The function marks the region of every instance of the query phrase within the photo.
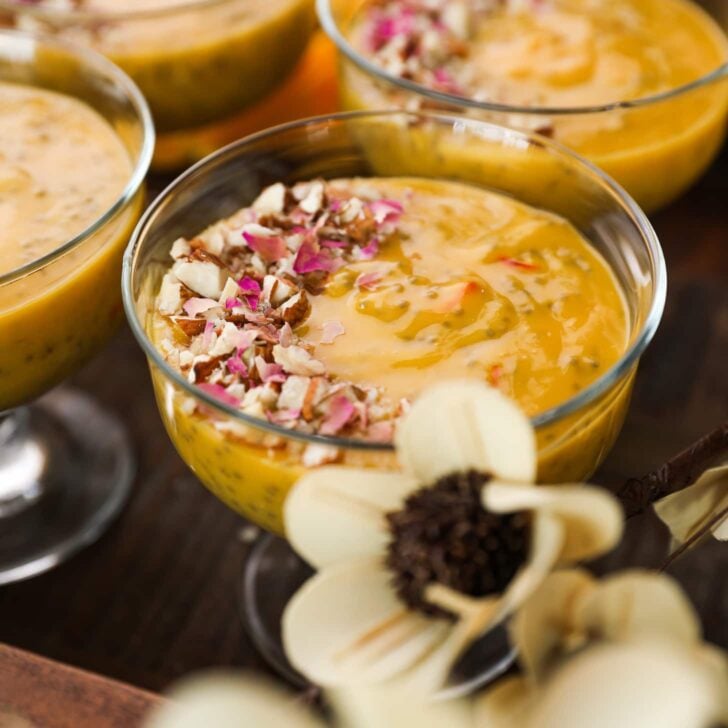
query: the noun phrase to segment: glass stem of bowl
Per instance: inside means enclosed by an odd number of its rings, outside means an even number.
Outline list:
[[[46,456],[39,444],[29,436],[29,412],[27,408],[18,408],[10,411],[0,412],[0,519],[12,516],[24,510],[38,500],[42,494],[42,477],[46,463]]]

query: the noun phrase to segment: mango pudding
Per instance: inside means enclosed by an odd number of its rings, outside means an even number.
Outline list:
[[[723,139],[728,108],[728,39],[718,23],[691,0],[402,0],[367,0],[354,4],[336,0],[320,0],[323,24],[347,57],[341,64],[341,99],[346,109],[361,109],[438,107],[462,110],[496,122],[548,135],[587,157],[620,182],[645,209],[652,210],[668,202],[690,185],[713,159]]]
[[[89,397],[71,387],[55,387],[72,374],[114,334],[122,316],[119,284],[122,252],[141,213],[144,194],[143,183],[153,152],[154,136],[150,113],[139,91],[126,75],[102,56],[49,37],[0,29],[0,224],[4,233],[0,241],[0,585],[22,580],[52,568],[97,539],[123,507],[132,485],[134,459],[124,426]]]
[[[30,4],[14,0],[3,0],[0,4],[0,20],[4,11],[16,27],[49,32],[98,50],[126,71],[138,84],[150,104],[158,132],[165,133],[198,127],[222,120],[254,104],[281,83],[294,67],[305,48],[315,23],[311,0],[128,0],[123,3],[113,0],[39,0]]]
[[[446,180],[372,177],[306,181],[288,187],[279,182],[264,189],[254,202],[196,235],[177,239],[171,246],[171,262],[158,268],[149,281],[159,289],[144,326],[171,368],[226,409],[278,428],[312,436],[308,445],[225,418],[194,397],[170,395],[159,369],[151,369],[164,422],[179,452],[207,486],[233,508],[273,530],[280,530],[280,507],[288,486],[304,468],[331,462],[360,462],[381,468],[394,466],[387,453],[356,453],[340,445],[343,438],[390,444],[398,418],[425,387],[446,378],[470,377],[486,380],[515,399],[533,417],[567,401],[612,368],[628,347],[630,323],[620,286],[605,260],[566,219],[485,189]],[[549,474],[549,459],[563,462],[551,475],[580,477],[595,468],[594,450],[583,442],[613,438],[614,421],[621,421],[629,394],[630,376],[588,432],[572,439],[579,445],[548,454],[540,475]]]
[[[124,144],[109,123],[90,106],[70,96],[36,87],[0,82],[0,223],[4,232],[0,244],[0,381],[0,411],[28,401],[69,375],[112,334],[121,317],[117,287],[122,252],[141,209],[139,197],[96,235],[45,265],[34,266],[94,225],[122,195],[132,173],[132,163]]]

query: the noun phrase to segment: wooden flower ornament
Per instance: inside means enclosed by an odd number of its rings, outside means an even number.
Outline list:
[[[462,649],[485,631],[504,621],[541,585],[553,568],[602,554],[617,544],[622,532],[621,508],[611,495],[586,485],[534,486],[537,461],[534,431],[525,415],[501,393],[479,382],[457,381],[440,384],[421,396],[400,424],[395,444],[402,473],[331,466],[308,473],[293,487],[284,508],[286,532],[292,547],[318,571],[290,601],[283,618],[283,642],[293,666],[322,686],[374,683],[403,677],[428,690],[441,686]]]
[[[615,726],[659,726],[663,728],[708,728],[728,720],[728,664],[724,655],[701,641],[698,617],[676,583],[666,576],[642,571],[623,572],[599,582],[583,570],[553,572],[522,607],[511,625],[512,640],[517,648],[523,675],[502,680],[479,700],[478,724],[495,728],[611,728]]]

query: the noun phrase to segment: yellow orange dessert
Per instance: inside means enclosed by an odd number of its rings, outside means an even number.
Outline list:
[[[189,397],[169,397],[161,371],[152,370],[163,419],[179,451],[207,486],[233,507],[271,529],[280,530],[280,508],[287,489],[303,468],[341,460],[391,468],[387,455],[351,452],[331,438],[351,438],[380,443],[391,442],[398,417],[427,385],[444,379],[467,376],[487,380],[511,396],[531,415],[539,414],[579,393],[618,361],[628,346],[629,324],[621,291],[607,263],[565,219],[486,190],[454,182],[408,178],[359,178],[299,183],[290,188],[279,183],[265,189],[253,203],[191,238],[178,238],[171,247],[172,264],[156,270],[149,283],[159,286],[155,307],[146,322],[148,333],[169,364],[200,390],[241,414],[288,430],[330,439],[308,445],[219,417]],[[549,453],[542,462],[542,477],[582,476],[591,470],[625,410],[630,378],[611,395],[591,426],[571,439],[577,446]],[[555,432],[546,430],[539,443],[546,449]]]
[[[257,102],[283,80],[295,66],[314,28],[314,20],[311,0],[133,0],[123,3],[113,0],[40,0],[31,4],[14,1],[0,3],[0,16],[4,6],[12,10],[11,19],[17,27],[53,32],[65,38],[91,47],[109,57],[135,80],[150,104],[158,131],[163,133],[196,127],[221,120]]]
[[[120,316],[118,286],[121,252],[139,212],[140,199],[121,211],[104,226],[68,250],[58,250],[86,232],[121,198],[132,172],[132,163],[124,144],[110,124],[91,107],[70,96],[30,86],[0,82],[0,222],[3,232],[0,242],[0,411],[28,401],[68,375],[113,332]]]
[[[345,107],[355,109],[442,104],[463,107],[498,122],[547,134],[594,161],[622,184],[645,209],[656,209],[691,184],[714,156],[723,138],[728,102],[728,82],[698,83],[728,62],[728,38],[715,21],[691,0],[435,0],[428,2],[398,0],[366,1],[344,7],[338,0],[330,1],[351,53],[391,79],[387,84],[345,62],[342,66],[342,100]],[[438,100],[404,90],[407,84],[448,95]],[[695,90],[685,88],[697,82]]]

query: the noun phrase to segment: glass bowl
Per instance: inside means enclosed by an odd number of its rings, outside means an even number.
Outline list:
[[[400,108],[441,108],[524,130],[548,129],[548,133],[600,167],[622,185],[645,211],[651,212],[669,203],[696,181],[716,156],[724,139],[728,114],[728,50],[724,63],[703,77],[685,85],[656,95],[595,106],[548,107],[516,106],[481,101],[435,90],[388,73],[354,47],[346,35],[353,19],[367,0],[317,0],[317,9],[321,25],[340,51],[339,70],[340,103],[344,110],[370,110]],[[728,0],[703,0],[700,4],[722,28],[728,29]]]
[[[88,5],[0,0],[0,23],[47,32],[90,47],[104,54],[128,73],[140,87],[151,107],[157,129],[161,135],[200,127],[229,118],[261,100],[289,75],[303,52],[316,24],[311,0],[151,0],[129,4],[108,2]]]
[[[592,473],[610,449],[623,421],[639,357],[654,334],[662,313],[666,288],[666,271],[659,243],[647,219],[631,199],[603,173],[564,148],[539,137],[464,118],[401,112],[343,114],[286,125],[245,139],[205,159],[176,180],[147,210],[125,254],[122,279],[126,312],[133,331],[148,358],[161,416],[172,440],[184,460],[207,487],[233,509],[275,534],[283,531],[281,509],[288,489],[323,448],[336,448],[343,463],[387,469],[397,467],[392,447],[357,440],[305,435],[243,414],[195,387],[166,363],[149,334],[155,298],[173,240],[191,235],[253,201],[263,188],[279,180],[289,184],[314,177],[369,176],[411,176],[449,179],[485,187],[566,217],[604,255],[624,291],[630,328],[628,346],[622,358],[600,378],[568,400],[532,418],[539,442],[539,480],[554,482],[578,481]]]
[[[0,276],[0,524],[0,583],[25,577],[47,568],[92,538],[117,509],[128,489],[131,460],[126,439],[117,422],[83,397],[67,392],[51,394],[29,408],[21,408],[72,374],[106,342],[123,319],[118,281],[122,252],[141,213],[144,195],[143,181],[153,152],[154,134],[150,113],[140,92],[127,76],[104,57],[52,38],[0,29],[0,81],[51,90],[79,99],[99,113],[113,128],[126,149],[131,163],[129,177],[116,201],[86,229],[39,258]]]

